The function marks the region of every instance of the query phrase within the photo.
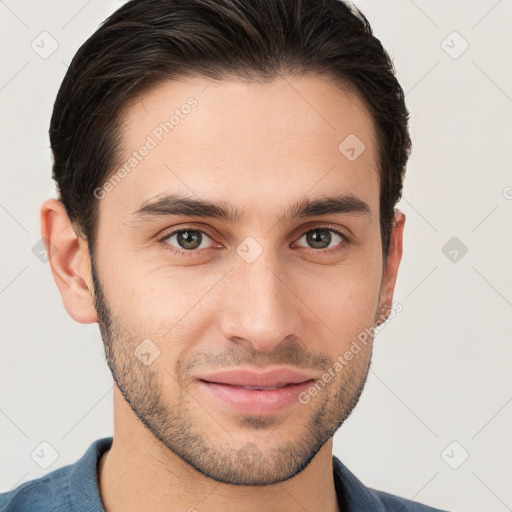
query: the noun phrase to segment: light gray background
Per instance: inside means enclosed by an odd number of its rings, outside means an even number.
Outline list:
[[[335,437],[334,452],[365,484],[449,510],[498,512],[512,510],[512,402],[511,370],[512,286],[511,257],[512,177],[511,168],[512,124],[512,1],[497,0],[360,0],[355,3],[366,13],[377,35],[393,57],[411,115],[413,149],[400,208],[407,214],[404,253],[395,296],[404,308],[377,337],[371,374],[359,405]],[[113,434],[112,379],[103,355],[103,347],[97,325],[78,325],[66,314],[48,265],[33,255],[32,248],[40,240],[39,208],[42,201],[53,194],[48,131],[52,105],[67,67],[77,48],[122,1],[53,1],[0,0],[1,65],[0,98],[2,116],[0,214],[2,237],[0,271],[1,356],[0,361],[0,492],[77,460],[94,439]],[[59,456],[47,470],[39,467],[30,455],[45,441],[55,448]],[[49,50],[51,41],[40,42],[44,30],[59,43],[56,51],[45,60],[31,48],[32,40]],[[446,256],[441,249],[454,236],[469,249],[465,255],[459,250]],[[469,47],[458,57],[467,40]]]

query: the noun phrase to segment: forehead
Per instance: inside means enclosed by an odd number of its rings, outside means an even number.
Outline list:
[[[338,193],[352,193],[363,197],[377,212],[379,192],[378,159],[374,121],[356,94],[316,76],[299,77],[282,77],[266,83],[247,83],[232,81],[213,81],[200,77],[168,81],[161,84],[132,101],[122,117],[123,137],[123,152],[114,174],[120,174],[100,205],[100,209],[125,216],[150,199],[164,193],[179,192],[226,202],[257,215],[274,207],[279,210],[307,195],[313,197]]]

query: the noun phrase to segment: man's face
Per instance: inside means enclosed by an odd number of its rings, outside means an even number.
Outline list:
[[[378,317],[382,267],[382,251],[379,226],[379,192],[378,159],[374,124],[358,98],[316,77],[278,79],[268,84],[214,83],[199,78],[166,83],[139,98],[124,115],[125,155],[117,170],[143,145],[150,148],[105,194],[101,193],[94,263],[98,317],[113,377],[133,412],[163,444],[202,473],[218,481],[241,485],[270,484],[287,479],[302,471],[355,407],[367,377],[371,353],[371,339],[342,370],[331,372],[331,380],[307,401],[298,399],[298,393],[307,391]],[[235,377],[211,376],[223,370],[245,370],[259,374],[285,369],[300,372],[307,384],[288,386],[288,391],[244,389],[228,383]],[[239,214],[235,219],[168,214],[169,202],[149,208],[169,193],[218,203]],[[367,213],[360,208],[326,214],[310,211],[308,216],[295,217],[290,205],[347,194],[367,204]],[[161,126],[178,108],[173,128],[166,133]]]

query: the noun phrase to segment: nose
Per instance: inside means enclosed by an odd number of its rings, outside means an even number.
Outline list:
[[[303,302],[298,278],[289,278],[290,272],[274,258],[267,257],[265,251],[257,260],[250,263],[240,260],[235,263],[235,267],[229,272],[229,278],[225,284],[223,299],[225,303],[221,315],[221,329],[225,338],[240,344],[245,344],[255,350],[263,352],[269,352],[275,349],[277,345],[291,336],[303,339],[304,323],[307,317],[307,308]]]

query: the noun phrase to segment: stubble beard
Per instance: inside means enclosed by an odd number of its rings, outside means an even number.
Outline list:
[[[355,364],[346,365],[336,380],[320,391],[318,400],[309,402],[315,409],[305,422],[303,433],[296,439],[283,439],[268,449],[271,440],[283,435],[283,429],[294,422],[294,415],[303,414],[305,406],[299,402],[283,420],[277,417],[241,416],[236,420],[239,431],[247,433],[245,437],[256,441],[238,441],[228,432],[234,428],[222,426],[222,418],[217,418],[207,409],[199,408],[204,419],[203,423],[195,422],[190,407],[198,403],[181,384],[177,398],[171,405],[165,398],[162,388],[162,377],[167,378],[165,371],[161,376],[150,366],[143,366],[134,355],[134,351],[139,342],[125,330],[112,313],[105,296],[91,254],[91,266],[94,289],[94,299],[107,362],[115,382],[129,406],[140,421],[164,446],[203,475],[218,482],[241,486],[271,485],[288,480],[304,470],[323,446],[335,433],[351,413],[358,402],[367,379],[371,358],[371,345]],[[223,442],[216,442],[207,433],[208,429],[225,434]],[[180,367],[175,376],[169,375],[169,384],[179,385]],[[263,443],[257,443],[255,432],[261,433],[268,430]],[[331,386],[337,386],[334,395],[330,392]]]

